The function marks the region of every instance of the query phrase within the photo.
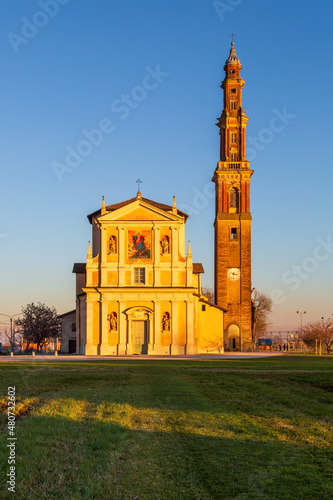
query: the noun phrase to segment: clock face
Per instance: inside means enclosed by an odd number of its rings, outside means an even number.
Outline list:
[[[229,279],[233,280],[234,281],[238,280],[240,277],[240,270],[237,268],[231,268],[230,270],[229,268],[228,275]]]

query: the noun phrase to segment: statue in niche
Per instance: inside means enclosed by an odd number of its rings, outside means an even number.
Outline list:
[[[116,254],[117,249],[116,247],[117,245],[116,238],[115,236],[111,236],[109,240],[109,255],[113,255]]]
[[[170,331],[170,314],[167,312],[166,311],[163,315],[162,320],[162,330],[165,331]]]
[[[117,331],[117,314],[114,312],[112,312],[112,313],[108,315],[109,327],[109,332]]]
[[[163,237],[160,243],[161,243],[162,250],[162,254],[169,254],[169,240],[168,236],[163,236]]]

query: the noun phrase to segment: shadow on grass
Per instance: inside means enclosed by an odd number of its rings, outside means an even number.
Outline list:
[[[318,369],[318,363],[311,364],[312,370],[266,371],[264,364],[257,365],[257,370],[220,370],[221,364],[177,362],[149,363],[101,363],[70,364],[23,366],[19,364],[1,370],[2,386],[16,385],[17,408],[22,410],[17,425],[17,498],[71,498],[160,499],[278,499],[331,498],[333,494],[328,476],[331,428],[328,417],[331,413],[332,394],[325,389],[333,375]],[[8,465],[6,451],[1,462],[2,480],[6,477]],[[6,429],[4,414],[1,428]]]
[[[32,415],[21,420],[18,432],[19,445],[17,451],[17,489],[16,498],[48,499],[83,498],[124,499],[129,498],[152,499],[277,499],[331,498],[333,492],[328,481],[328,458],[318,450],[308,450],[281,442],[264,442],[259,439],[227,438],[223,435],[215,436],[194,435],[174,429],[167,432],[160,430],[133,430],[117,424],[97,421],[93,419],[74,421],[64,418]],[[4,476],[6,464],[1,467]]]

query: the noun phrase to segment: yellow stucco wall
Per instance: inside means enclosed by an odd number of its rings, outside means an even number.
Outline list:
[[[218,352],[218,347],[223,345],[223,311],[220,310],[203,302],[198,302],[197,307],[197,320],[198,324],[197,343],[197,350],[204,353],[211,352]],[[202,306],[205,306],[205,311],[202,310]]]
[[[186,271],[179,271],[178,276],[178,282],[179,286],[186,286]]]
[[[118,284],[118,272],[116,271],[109,271],[107,274],[107,281],[108,285],[115,286]]]
[[[171,286],[171,271],[167,270],[162,270],[160,276],[161,276],[160,281],[161,281],[161,285],[166,286]]]
[[[98,286],[99,284],[99,272],[97,271],[93,271],[91,277],[92,285],[94,286]]]
[[[143,221],[145,220],[150,221],[151,219],[151,214],[147,209],[143,208],[140,208],[133,210],[129,213],[119,217],[118,216],[118,220],[132,220]],[[157,220],[163,220],[165,219],[161,216],[157,216],[155,213],[154,219]]]

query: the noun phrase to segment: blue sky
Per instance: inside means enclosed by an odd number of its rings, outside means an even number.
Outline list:
[[[0,6],[1,98],[0,297],[0,313],[15,314],[27,303],[40,301],[54,306],[62,313],[75,307],[73,263],[85,261],[91,227],[85,216],[100,207],[103,194],[108,205],[133,197],[137,191],[136,178],[142,178],[142,196],[169,204],[175,194],[178,206],[190,212],[186,235],[191,241],[194,260],[203,263],[206,272],[203,279],[205,285],[213,285],[213,232],[214,204],[211,180],[219,155],[219,139],[216,118],[221,114],[223,68],[230,46],[230,34],[234,31],[236,51],[243,65],[242,76],[246,81],[243,96],[243,106],[248,117],[248,155],[255,173],[252,178],[253,243],[252,247],[253,287],[276,297],[272,329],[293,328],[298,324],[297,310],[307,311],[306,319],[312,320],[333,315],[332,292],[333,259],[332,202],[331,117],[332,111],[332,5],[325,1],[264,2],[255,0],[195,1],[92,1],[62,0],[18,1],[3,0]],[[52,165],[65,165],[67,151],[77,148],[87,133],[100,126],[101,122],[109,126],[78,164],[57,176]],[[119,112],[119,101],[133,91],[139,101]],[[150,88],[144,96],[137,88],[148,80]],[[272,127],[272,118],[283,115],[278,127]],[[155,72],[163,76],[150,77]]]

